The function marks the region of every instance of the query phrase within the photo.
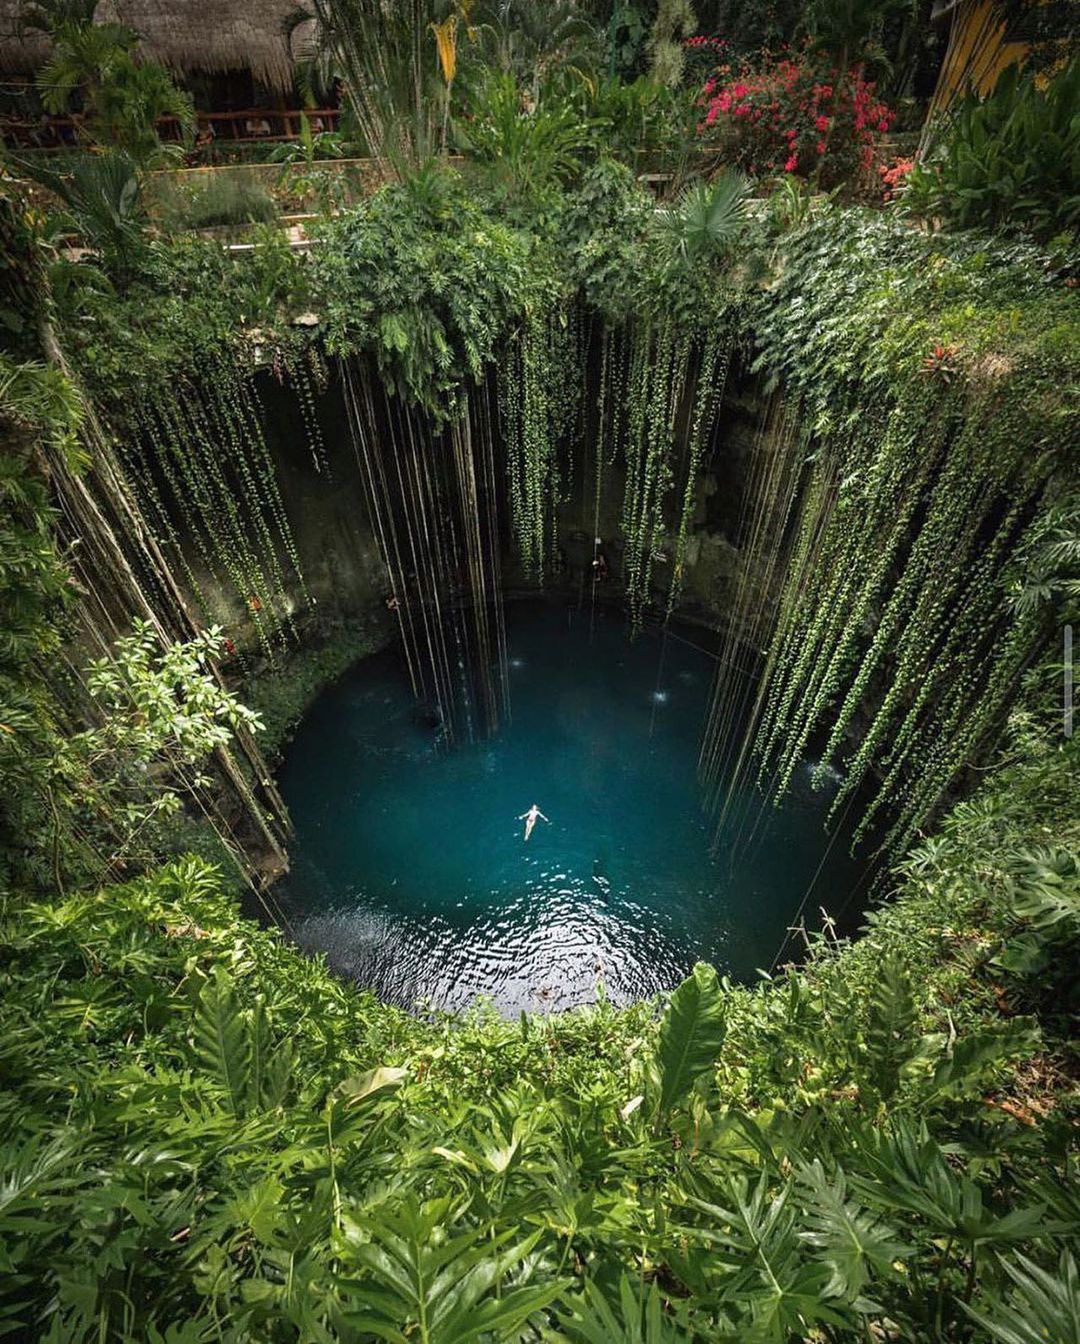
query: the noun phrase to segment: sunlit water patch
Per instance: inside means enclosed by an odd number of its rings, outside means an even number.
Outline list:
[[[296,826],[292,873],[278,892],[301,945],[327,953],[332,966],[396,1004],[460,1008],[485,995],[502,1011],[561,1009],[595,1000],[599,988],[620,1004],[671,988],[701,958],[740,980],[769,965],[815,874],[813,906],[842,904],[859,879],[842,837],[829,848],[822,825],[836,782],[815,793],[805,769],[781,809],[739,808],[740,829],[719,839],[701,809],[695,766],[713,663],[709,653],[677,637],[645,636],[631,643],[618,616],[550,603],[513,603],[508,612],[512,719],[493,740],[445,751],[427,714],[418,713],[397,656],[390,652],[362,661],[322,696],[300,726],[279,778]],[[520,816],[535,802],[546,816],[526,843]],[[753,843],[747,846],[747,815],[754,820]]]

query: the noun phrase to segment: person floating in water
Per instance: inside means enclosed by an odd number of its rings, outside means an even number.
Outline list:
[[[535,802],[526,813],[520,815],[518,819],[525,821],[524,840],[528,841],[535,826],[537,819],[541,819],[550,824],[549,820],[539,809]]]

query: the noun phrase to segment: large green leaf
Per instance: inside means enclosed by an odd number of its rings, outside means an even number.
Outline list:
[[[250,1031],[242,1016],[227,971],[220,965],[215,968],[215,976],[204,983],[198,995],[195,1006],[194,1050],[197,1061],[223,1088],[228,1108],[235,1114],[242,1113],[249,1098],[252,1069],[252,1057]]]
[[[723,1044],[726,1028],[723,997],[715,968],[704,963],[697,963],[691,974],[673,993],[662,1023],[657,1058],[660,1080],[658,1110],[664,1114],[686,1095],[697,1079],[712,1066]]]

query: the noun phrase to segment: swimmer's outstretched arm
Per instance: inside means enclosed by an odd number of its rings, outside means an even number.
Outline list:
[[[537,811],[537,816],[550,824],[550,820],[541,812]]]

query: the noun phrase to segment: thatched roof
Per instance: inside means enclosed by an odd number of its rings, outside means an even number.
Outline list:
[[[232,69],[249,69],[258,81],[272,88],[286,90],[292,86],[294,60],[310,45],[313,23],[305,23],[289,37],[286,33],[286,20],[300,8],[311,8],[301,0],[250,0],[246,5],[230,0],[100,0],[95,13],[96,21],[122,21],[141,35],[144,54],[181,73],[189,71],[219,72]],[[0,71],[25,73],[36,69],[48,56],[48,43],[38,36],[20,37],[17,23],[23,0],[0,0]]]

